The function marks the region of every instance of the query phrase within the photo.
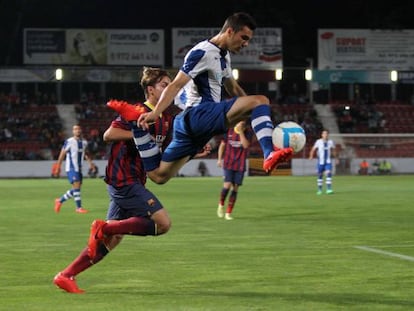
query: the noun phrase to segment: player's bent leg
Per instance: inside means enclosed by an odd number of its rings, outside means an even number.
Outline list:
[[[132,132],[134,137],[134,141],[136,146],[138,150],[143,163],[144,169],[148,172],[158,168],[160,164],[161,159],[161,155],[159,147],[157,143],[153,140],[152,136],[148,131],[137,126],[133,124],[132,128]]]
[[[177,161],[169,162],[162,161],[161,160],[160,165],[157,169],[147,172],[148,177],[155,183],[158,184],[164,184],[173,177],[177,175],[180,169],[187,163],[190,158],[189,156],[188,156],[181,159],[175,160]]]
[[[160,235],[164,234],[168,232],[171,226],[171,221],[169,216],[166,210],[164,208],[160,210],[159,210],[152,215],[151,218],[155,223],[156,225],[156,235]]]
[[[254,108],[261,105],[265,105],[270,106],[270,101],[266,96],[260,95],[250,95],[248,96],[242,96],[237,98],[237,99],[229,110],[226,115],[227,122],[229,127],[233,127],[239,122],[245,120],[249,118]]]
[[[104,239],[104,242],[103,242],[108,250],[108,251],[112,251],[114,248],[120,244],[123,238],[123,235],[119,234],[111,236],[108,236],[110,237]]]

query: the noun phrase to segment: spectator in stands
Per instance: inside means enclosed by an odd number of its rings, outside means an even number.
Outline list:
[[[383,132],[381,133],[387,132],[387,121],[385,117],[383,116],[382,116],[379,122],[379,128],[380,132]]]
[[[91,178],[96,178],[98,176],[99,172],[99,171],[98,167],[94,164],[93,163],[92,167],[89,168],[88,172],[88,176]]]
[[[380,163],[379,168],[379,173],[382,174],[390,174],[391,172],[391,170],[392,166],[390,162],[385,159]]]
[[[59,155],[57,163],[60,168],[65,157],[67,178],[72,186],[73,187],[65,192],[60,198],[56,198],[54,209],[56,213],[59,213],[63,202],[67,201],[71,198],[74,198],[76,206],[76,213],[87,213],[88,211],[82,207],[81,196],[81,187],[83,178],[82,169],[82,165],[85,159],[88,161],[90,169],[93,169],[94,165],[87,151],[88,142],[82,138],[82,131],[81,126],[77,124],[73,126],[73,137],[68,138],[64,143]]]
[[[80,102],[79,100],[80,105],[85,106],[88,104],[88,98],[85,92],[82,92],[81,96],[80,97]]]
[[[376,175],[379,174],[379,170],[380,162],[379,163],[378,159],[375,159],[373,163],[372,164],[372,174]]]
[[[3,130],[3,136],[4,136],[6,141],[10,141],[13,140],[13,134],[11,130],[9,128],[5,127]]]
[[[203,161],[200,161],[197,169],[199,174],[200,174],[201,177],[209,176],[207,164]]]
[[[359,165],[359,174],[362,175],[368,175],[369,173],[369,164],[364,158],[364,161],[363,159]]]

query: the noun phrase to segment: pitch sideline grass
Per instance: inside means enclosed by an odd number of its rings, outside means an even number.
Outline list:
[[[164,310],[410,310],[414,309],[412,261],[358,249],[354,246],[363,246],[414,258],[414,244],[412,235],[413,211],[412,176],[334,176],[335,195],[315,196],[315,177],[249,177],[240,190],[233,221],[218,220],[215,213],[221,184],[220,178],[176,178],[162,186],[149,184],[150,189],[160,198],[172,218],[173,226],[168,234],[158,237],[126,237],[122,244],[100,263],[78,276],[78,285],[88,292],[84,295],[69,295],[55,288],[51,282],[54,275],[72,261],[86,244],[90,224],[93,219],[105,217],[108,200],[103,180],[85,179],[82,196],[85,207],[91,212],[82,216],[75,213],[73,200],[65,203],[60,214],[53,213],[53,200],[68,188],[67,180],[0,180],[0,208],[2,216],[1,241],[0,310]]]

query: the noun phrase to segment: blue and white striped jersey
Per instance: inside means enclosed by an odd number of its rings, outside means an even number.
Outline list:
[[[192,78],[184,88],[185,93],[181,95],[185,97],[186,108],[196,106],[202,102],[207,101],[220,102],[222,99],[222,90],[224,80],[232,76],[231,62],[229,53],[225,50],[220,49],[219,47],[207,40],[198,43],[187,53],[184,59],[184,63],[180,70]]]
[[[329,140],[325,141],[321,138],[317,140],[316,140],[314,144],[314,146],[317,150],[318,164],[322,165],[324,164],[328,164],[332,163],[332,149],[336,148],[335,147],[335,144],[333,140],[327,139]]]
[[[69,137],[64,143],[63,148],[66,152],[65,168],[66,172],[73,171],[82,173],[82,166],[88,142],[83,139],[76,139],[73,137]]]

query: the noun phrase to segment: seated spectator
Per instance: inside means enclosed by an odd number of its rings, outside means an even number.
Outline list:
[[[98,176],[99,170],[97,166],[93,163],[92,163],[88,171],[88,176],[91,178],[96,178]]]
[[[365,159],[360,163],[359,174],[362,175],[368,175],[369,169],[369,164]]]
[[[379,167],[379,173],[382,174],[390,174],[391,172],[391,170],[392,166],[390,162],[384,159],[380,164]]]
[[[200,161],[198,167],[198,171],[200,175],[200,176],[204,177],[205,176],[209,176],[208,169],[206,163],[204,161]]]
[[[375,175],[379,174],[379,170],[380,162],[379,163],[378,159],[374,159],[376,160],[372,163],[372,173]]]

